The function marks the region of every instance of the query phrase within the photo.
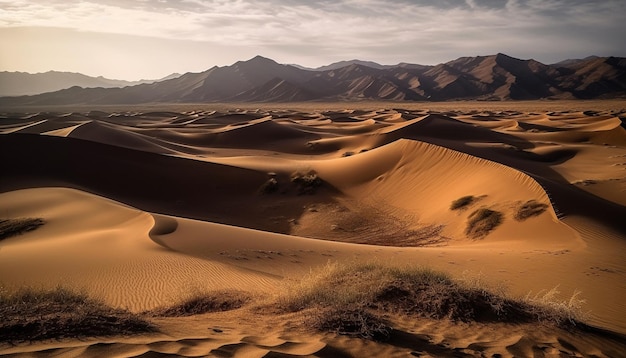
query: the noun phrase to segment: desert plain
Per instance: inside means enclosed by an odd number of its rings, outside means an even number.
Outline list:
[[[39,218],[44,225],[0,240],[0,288],[4,297],[25,289],[37,291],[69,290],[147,321],[151,328],[137,333],[1,339],[0,354],[18,357],[159,357],[163,356],[306,357],[422,356],[443,357],[626,357],[626,103],[622,100],[590,101],[464,102],[419,103],[359,102],[264,104],[207,104],[33,108],[4,110],[0,118],[0,219]],[[418,269],[438,284],[472,293],[454,302],[455,293],[435,292],[443,301],[431,312],[420,306],[425,299],[404,287],[403,277],[414,277]],[[224,304],[207,312],[167,311],[188,298],[204,296],[222,299]],[[9,317],[2,325],[29,332],[38,317]],[[498,306],[487,291],[508,298]],[[487,298],[487,305],[472,303],[471,297]]]

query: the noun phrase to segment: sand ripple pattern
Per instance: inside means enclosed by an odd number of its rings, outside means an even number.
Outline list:
[[[48,357],[52,356],[73,357],[110,357],[121,358],[144,357],[270,357],[278,356],[285,357],[304,357],[329,356],[316,354],[324,349],[327,345],[315,339],[290,341],[271,336],[265,337],[239,335],[235,333],[207,338],[193,338],[173,340],[158,340],[145,343],[96,343],[79,346],[59,348],[51,348],[41,351],[7,354],[6,357]]]

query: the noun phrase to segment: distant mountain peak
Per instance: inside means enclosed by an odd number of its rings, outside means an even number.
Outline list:
[[[525,62],[529,60],[527,60],[521,59],[510,56],[503,53],[498,53],[492,57],[495,57],[496,61],[502,61],[521,62]]]
[[[352,65],[358,65],[371,68],[378,69],[382,69],[392,67],[390,66],[382,65],[372,61],[365,61],[356,59],[352,59],[354,60],[341,61],[329,64],[329,65],[319,67],[313,70],[320,71],[324,71],[333,70],[345,67]]]
[[[242,61],[248,63],[266,63],[277,64],[277,62],[269,58],[264,57],[260,55],[256,55],[256,56],[246,61]]]

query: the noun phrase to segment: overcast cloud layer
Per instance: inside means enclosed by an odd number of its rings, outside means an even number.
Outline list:
[[[389,64],[403,62],[434,64],[464,56],[485,55],[501,52],[520,58],[533,58],[545,63],[594,55],[626,56],[626,2],[622,0],[595,1],[573,0],[439,0],[351,0],[343,1],[267,0],[263,1],[241,0],[25,0],[0,1],[0,70],[36,72],[51,70],[63,70],[123,79],[158,78],[173,72],[203,71],[215,65],[225,65],[260,54],[282,63],[294,63],[314,67],[337,61],[355,58]]]

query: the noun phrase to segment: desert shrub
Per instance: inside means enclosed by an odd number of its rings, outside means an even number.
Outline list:
[[[331,332],[337,334],[379,341],[384,341],[388,339],[392,330],[390,326],[386,324],[384,320],[362,308],[334,308],[320,311],[313,315],[309,322],[312,327],[323,332]]]
[[[250,301],[250,296],[244,292],[236,291],[216,291],[204,293],[194,293],[179,303],[172,306],[158,308],[147,313],[155,316],[172,317],[196,315],[212,312],[219,312],[232,310],[240,308]]]
[[[286,311],[295,312],[314,306],[329,307],[335,306],[340,307],[354,305],[372,301],[374,293],[378,290],[378,285],[384,278],[384,272],[371,265],[361,265],[355,266],[351,265],[341,266],[337,264],[328,264],[322,268],[309,274],[304,280],[290,284],[286,294],[279,297],[278,302],[279,307]]]
[[[522,221],[534,216],[538,216],[548,209],[548,204],[541,203],[534,200],[530,200],[518,207],[518,208],[514,217],[518,221]]]
[[[259,188],[259,192],[262,194],[270,194],[275,192],[279,190],[279,184],[276,178],[270,178]]]
[[[268,174],[267,172],[268,177],[267,181],[263,183],[264,184],[260,187],[258,192],[261,194],[270,194],[275,192],[279,190],[280,186],[279,182],[277,178],[277,174],[273,172],[269,172]]]
[[[550,323],[562,326],[573,325],[577,325],[584,317],[582,308],[586,301],[580,298],[580,291],[575,291],[569,299],[562,300],[558,298],[559,292],[557,287],[550,290],[543,290],[533,295],[530,293],[524,298],[521,301],[527,305],[529,313],[539,321]]]
[[[393,329],[382,318],[386,311],[432,319],[447,319],[466,322],[507,322],[511,323],[542,322],[560,325],[577,322],[581,301],[577,299],[577,294],[568,302],[559,302],[552,294],[516,299],[506,296],[501,288],[494,288],[479,280],[456,280],[444,273],[424,268],[392,268],[377,264],[351,264],[345,265],[330,264],[314,272],[303,280],[290,285],[286,293],[278,297],[277,304],[279,311],[297,312],[304,311],[309,324],[318,330],[377,340],[385,339]]]
[[[45,224],[44,220],[40,218],[19,218],[17,219],[0,219],[0,240],[4,239],[37,229],[39,227]]]
[[[453,201],[450,206],[450,210],[457,210],[465,207],[469,205],[474,202],[476,198],[471,195],[467,195],[469,196],[464,196],[460,198]]]
[[[476,321],[483,322],[506,321],[524,321],[530,318],[520,303],[493,292],[487,287],[476,287],[461,281],[453,280],[445,275],[431,271],[409,273],[409,280],[396,278],[400,276],[407,276],[407,273],[395,276],[395,280],[388,283],[379,291],[374,300],[376,304],[388,310],[398,311],[406,314],[435,319],[448,319],[466,322]]]
[[[484,208],[482,208],[475,211],[468,217],[468,221],[465,233],[471,238],[477,239],[484,237],[499,225],[500,225],[503,219],[503,216],[500,212]]]
[[[38,290],[27,288],[10,293],[4,289],[0,294],[0,341],[9,342],[32,341],[51,339],[91,337],[123,335],[127,335],[157,331],[156,327],[149,322],[138,316],[127,311],[109,307],[104,304],[85,295],[63,288],[59,288],[52,290]]]
[[[329,264],[307,276],[304,280],[289,285],[286,293],[278,297],[276,305],[279,311],[295,312],[303,310],[310,326],[318,330],[368,339],[385,340],[394,329],[383,319],[386,311],[432,319],[447,319],[466,322],[501,322],[514,323],[537,322],[566,326],[579,323],[581,305],[584,301],[580,300],[577,293],[568,301],[559,301],[556,297],[557,291],[553,290],[533,296],[515,299],[507,296],[502,288],[495,288],[480,280],[456,280],[444,273],[418,267],[392,268],[377,264]]]
[[[322,181],[314,170],[311,170],[305,173],[300,172],[296,172],[291,175],[291,182],[296,185],[299,194],[314,194],[318,187],[322,186]]]

